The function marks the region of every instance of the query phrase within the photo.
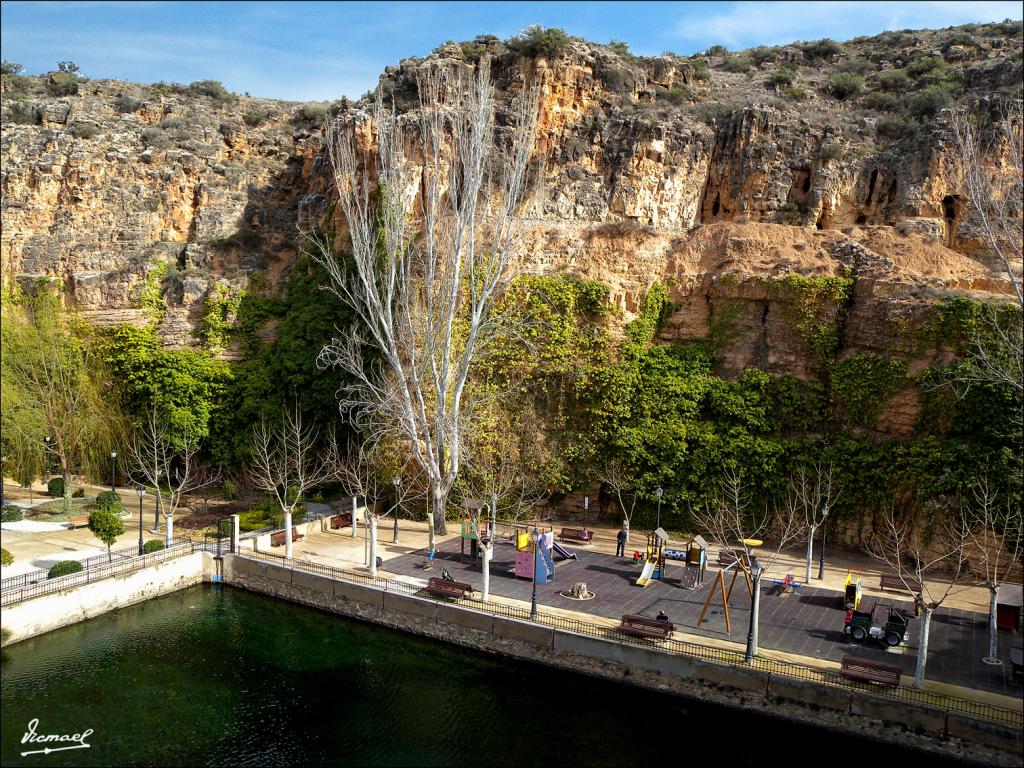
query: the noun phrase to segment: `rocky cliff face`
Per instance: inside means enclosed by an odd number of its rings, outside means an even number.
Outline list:
[[[557,56],[521,56],[493,38],[442,46],[427,60],[405,60],[381,78],[400,110],[416,106],[415,72],[427,63],[490,55],[502,109],[527,80],[542,82],[536,154],[540,180],[526,204],[521,269],[532,272],[566,271],[607,283],[628,320],[653,279],[670,279],[677,308],[663,337],[684,340],[703,336],[726,305],[738,330],[724,351],[723,374],[732,375],[749,366],[808,376],[810,359],[771,288],[771,280],[793,273],[810,276],[852,275],[856,280],[843,327],[841,356],[863,351],[911,358],[911,366],[923,367],[938,351],[917,352],[893,330],[956,291],[996,299],[1007,291],[950,176],[942,115],[923,112],[895,138],[883,98],[838,100],[828,79],[839,71],[856,72],[871,94],[886,94],[885,72],[917,72],[898,87],[907,103],[933,86],[971,102],[1020,83],[1020,27],[991,25],[967,33],[931,32],[866,39],[814,58],[797,45],[769,50],[770,55],[636,58],[576,40]],[[202,89],[83,81],[76,95],[51,96],[43,79],[3,77],[3,279],[59,278],[78,307],[100,324],[139,320],[145,287],[159,283],[167,308],[161,331],[168,345],[196,344],[208,294],[218,282],[242,290],[255,277],[279,287],[301,245],[299,230],[321,223],[331,210],[329,180],[322,152],[323,107],[202,93]],[[904,434],[913,425],[914,404],[897,395],[880,428]],[[364,110],[366,104],[333,104],[334,113]]]

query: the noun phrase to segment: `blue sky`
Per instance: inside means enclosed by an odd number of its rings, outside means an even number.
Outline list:
[[[255,2],[2,2],[1,58],[20,63],[33,75],[54,68],[56,60],[74,60],[86,76],[146,82],[216,79],[235,92],[300,101],[356,97],[373,87],[384,67],[408,56],[423,56],[448,39],[465,40],[486,32],[506,39],[532,23],[562,27],[571,34],[604,43],[612,38],[627,41],[635,54],[656,55],[669,50],[686,55],[719,43],[733,49],[829,37],[839,40],[894,29],[949,26],[963,23],[1022,18],[1020,2],[682,2],[383,2],[379,3]]]

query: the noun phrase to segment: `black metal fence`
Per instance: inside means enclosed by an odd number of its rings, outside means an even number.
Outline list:
[[[136,543],[130,546],[113,550],[108,554],[106,553],[78,561],[82,566],[83,572],[87,572],[116,563],[122,563],[139,557],[139,548]],[[3,579],[0,583],[0,593],[42,582],[48,581],[48,569],[38,569],[33,571]],[[192,542],[189,537],[174,536],[172,540],[172,546]],[[165,541],[162,537],[160,541]]]
[[[171,546],[148,554],[138,555],[138,546],[132,548],[133,556],[123,556],[108,561],[106,555],[81,562],[90,564],[81,571],[51,579],[47,577],[48,572],[44,570],[4,579],[0,593],[0,605],[7,606],[45,595],[76,587],[96,581],[142,569],[167,560],[191,553],[196,550],[191,539],[184,537],[174,537]],[[127,550],[119,550],[123,554]]]
[[[756,657],[748,664],[743,653],[675,639],[657,640],[623,635],[614,627],[574,618],[539,612],[532,618],[529,609],[500,603],[484,602],[476,598],[438,598],[427,593],[423,587],[392,579],[372,578],[366,573],[355,572],[305,560],[286,560],[280,555],[246,550],[241,556],[250,559],[269,561],[285,567],[326,576],[351,583],[369,586],[388,592],[413,596],[438,602],[453,602],[476,611],[542,625],[569,632],[621,643],[642,646],[715,663],[754,669],[773,675],[816,683],[850,691],[855,690],[875,697],[928,707],[944,712],[1021,727],[1024,721],[1020,711],[967,699],[939,694],[903,685],[883,689],[869,683],[850,680],[842,676],[838,670],[819,668],[792,662]]]

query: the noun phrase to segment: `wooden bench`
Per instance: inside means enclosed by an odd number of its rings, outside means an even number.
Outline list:
[[[617,630],[625,634],[656,639],[668,639],[674,629],[671,622],[633,614],[624,614]]]
[[[587,544],[591,544],[593,533],[585,529],[563,528],[558,535],[561,540],[568,540]]]
[[[471,594],[474,590],[471,585],[464,583],[449,581],[441,578],[433,577],[429,579],[426,589],[429,593],[440,597],[445,597],[464,598]]]
[[[902,671],[900,667],[887,663],[854,656],[842,656],[840,674],[847,678],[888,685],[898,685]]]
[[[280,546],[285,545],[285,532],[284,530],[271,534],[271,546]],[[292,541],[295,542],[304,538],[304,534],[300,534],[297,530],[298,529],[293,527],[292,532]]]
[[[885,575],[881,575],[879,589],[884,590],[888,589],[900,591],[909,591],[912,593],[918,593],[922,590],[920,583],[911,579],[904,580],[897,576]]]
[[[69,517],[68,522],[68,528],[73,529],[81,527],[85,527],[88,525],[89,517],[88,515],[77,515]]]
[[[330,529],[339,529],[344,527],[348,527],[352,525],[352,512],[332,516],[330,519]]]

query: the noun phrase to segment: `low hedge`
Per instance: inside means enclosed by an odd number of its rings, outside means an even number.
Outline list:
[[[47,492],[49,496],[56,498],[64,497],[64,481],[62,477],[55,477],[47,482]]]
[[[5,505],[0,512],[0,521],[5,523],[10,522],[15,522],[23,520],[24,515],[22,509],[13,505]]]
[[[83,571],[83,566],[79,561],[69,560],[62,560],[54,564],[48,572],[48,578],[55,578]]]
[[[165,542],[159,539],[152,539],[145,542],[143,548],[143,553],[148,554],[165,549]]]

